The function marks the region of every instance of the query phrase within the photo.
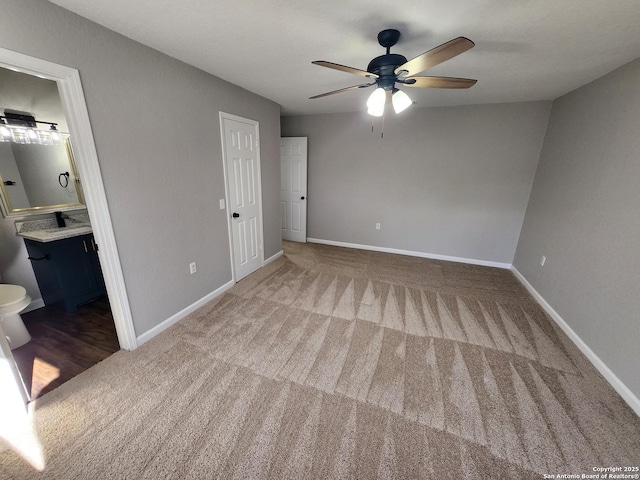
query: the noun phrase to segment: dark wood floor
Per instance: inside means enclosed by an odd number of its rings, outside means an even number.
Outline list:
[[[22,315],[25,324],[32,337],[31,341],[25,345],[14,350],[13,355],[27,387],[30,391],[32,400],[50,391],[119,350],[119,346],[108,299],[104,297],[81,307],[75,313],[65,313],[49,307],[44,307]]]

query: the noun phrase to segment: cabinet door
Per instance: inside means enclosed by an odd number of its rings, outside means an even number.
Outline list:
[[[52,258],[50,245],[32,240],[25,239],[25,243],[43,300],[46,305],[58,307],[62,308],[64,302],[63,293],[55,266]]]
[[[91,235],[70,238],[70,242],[60,245],[52,254],[64,292],[65,298],[73,298],[73,302],[76,306],[94,298],[98,285],[90,252],[92,253],[90,239]]]

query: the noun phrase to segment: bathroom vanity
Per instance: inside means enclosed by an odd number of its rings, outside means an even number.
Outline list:
[[[48,226],[39,229],[37,225],[22,226],[17,234],[23,237],[36,278],[45,304],[69,312],[75,311],[81,305],[106,295],[105,285],[98,257],[97,248],[89,223],[75,222],[65,227]]]

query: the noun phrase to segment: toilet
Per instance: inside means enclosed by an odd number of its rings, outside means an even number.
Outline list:
[[[7,339],[9,346],[12,350],[17,348],[25,344],[32,339],[24,324],[20,316],[20,312],[26,308],[31,303],[31,299],[24,288],[18,285],[0,284],[0,328],[3,334]]]

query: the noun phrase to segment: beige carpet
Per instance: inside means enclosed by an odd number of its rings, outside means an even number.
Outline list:
[[[260,478],[287,479],[326,478],[540,479],[545,474],[592,474],[594,467],[640,465],[640,420],[536,304],[508,271],[386,254],[286,242],[284,256],[237,284],[232,290],[135,351],[117,353],[36,402],[34,420],[44,451],[44,471],[38,472],[0,440],[0,478],[33,479],[158,479]]]

